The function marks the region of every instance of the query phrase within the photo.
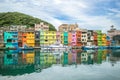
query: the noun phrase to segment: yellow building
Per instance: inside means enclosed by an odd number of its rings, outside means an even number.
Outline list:
[[[56,43],[56,31],[49,31],[49,43],[52,44]]]
[[[62,31],[60,36],[62,37],[60,38],[61,44],[64,44],[64,35]]]
[[[56,41],[56,31],[44,31],[44,45],[50,45],[55,43]]]
[[[107,42],[106,37],[107,37],[105,33],[103,33],[102,36],[102,46],[106,46],[107,44],[106,45]]]
[[[49,45],[49,31],[45,31],[43,32],[44,38],[44,45]]]
[[[31,32],[27,32],[26,40],[27,44],[27,46],[32,47],[36,46],[35,45],[35,36],[34,32],[30,31]]]
[[[35,56],[34,52],[28,52],[26,55],[26,63],[30,64],[34,64],[34,56]]]

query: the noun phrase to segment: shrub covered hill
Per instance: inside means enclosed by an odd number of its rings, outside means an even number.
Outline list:
[[[3,13],[0,13],[0,27],[3,27],[13,25],[26,25],[28,27],[34,27],[35,22],[36,24],[40,24],[38,23],[43,22],[49,25],[49,30],[52,31],[56,31],[55,27],[51,24],[47,22],[37,18],[33,17],[32,16],[17,12],[7,12]]]

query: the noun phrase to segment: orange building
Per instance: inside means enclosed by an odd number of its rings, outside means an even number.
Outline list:
[[[26,36],[27,38],[27,34],[28,33],[24,32],[22,34],[22,46],[25,47],[23,46],[27,44],[27,40]]]
[[[68,46],[71,46],[72,40],[72,33],[70,31],[68,34]]]
[[[95,45],[97,46],[98,45],[97,40],[97,32],[93,32],[94,44]]]
[[[80,31],[76,31],[76,46],[82,46],[81,37],[82,32]]]

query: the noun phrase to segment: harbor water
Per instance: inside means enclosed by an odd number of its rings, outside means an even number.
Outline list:
[[[62,51],[60,50],[41,50],[37,49],[39,50],[27,50],[19,51],[19,52],[14,50],[0,51],[0,80],[120,80],[120,50],[118,49],[113,50],[111,49],[105,49],[87,50],[74,49]]]

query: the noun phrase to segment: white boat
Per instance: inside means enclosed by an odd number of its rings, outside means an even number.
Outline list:
[[[52,45],[41,47],[41,50],[46,51],[56,51],[54,52],[66,51],[67,49],[67,51],[71,48],[62,44],[52,44]]]

